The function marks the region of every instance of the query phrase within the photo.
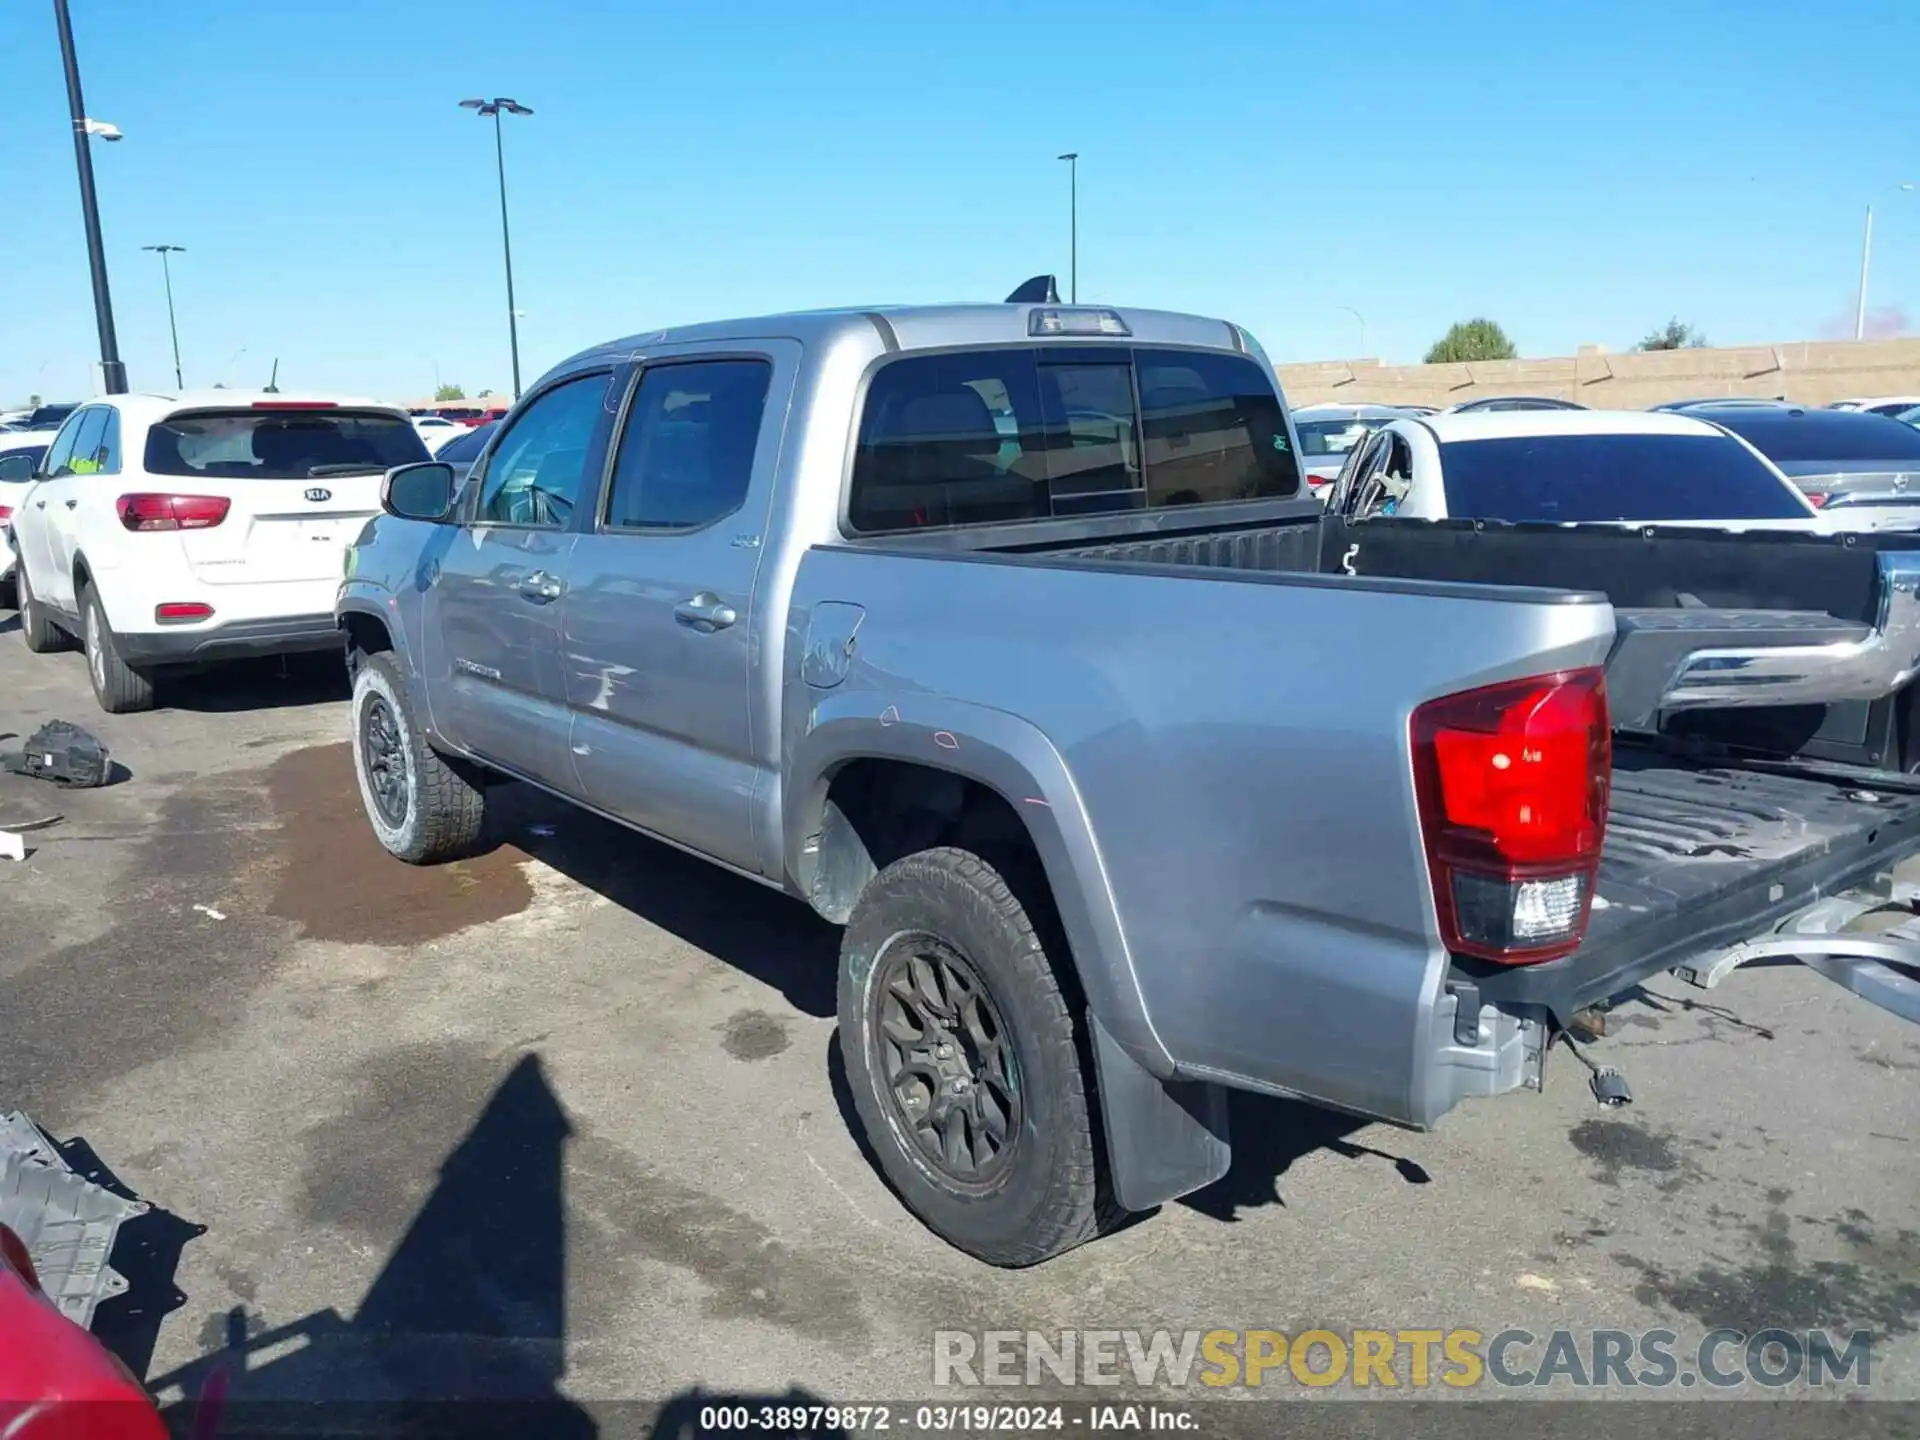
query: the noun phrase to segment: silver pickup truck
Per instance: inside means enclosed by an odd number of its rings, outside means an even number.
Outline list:
[[[1323,525],[1270,364],[1244,329],[1220,320],[1141,310],[1014,303],[778,316],[635,335],[570,358],[526,393],[462,485],[437,462],[390,472],[383,507],[350,554],[337,608],[354,672],[352,739],[367,814],[383,846],[414,864],[452,858],[479,841],[490,783],[521,779],[788,894],[845,929],[839,972],[840,1048],[866,1137],[904,1203],[947,1240],[997,1265],[1034,1264],[1089,1238],[1113,1219],[1206,1186],[1228,1168],[1226,1090],[1247,1088],[1424,1128],[1465,1098],[1541,1086],[1548,1049],[1590,1010],[1661,968],[1716,980],[1745,942],[1795,924],[1835,928],[1892,894],[1878,878],[1920,845],[1920,789],[1614,748],[1604,680],[1619,628],[1604,594],[1319,572]],[[1848,983],[1902,983],[1869,956]],[[1625,1092],[1591,1061],[1603,1100]]]

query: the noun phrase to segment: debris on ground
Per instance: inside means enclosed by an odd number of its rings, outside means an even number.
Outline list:
[[[144,1201],[126,1199],[75,1174],[54,1143],[24,1113],[0,1113],[0,1222],[23,1242],[42,1290],[64,1316],[84,1329],[90,1326],[97,1305],[127,1291],[127,1281],[107,1265],[116,1235],[123,1223],[149,1211]]]
[[[50,782],[68,788],[94,788],[106,785],[113,771],[108,748],[92,734],[74,724],[56,718],[31,734],[19,750],[0,750],[0,769]],[[0,740],[18,738],[12,731],[0,735]]]

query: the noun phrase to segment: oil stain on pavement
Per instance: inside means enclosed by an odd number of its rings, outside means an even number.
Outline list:
[[[720,1027],[723,1047],[734,1059],[746,1062],[765,1060],[788,1049],[791,1041],[786,1023],[778,1017],[759,1010],[742,1010],[732,1015]]]
[[[520,865],[528,856],[511,846],[500,846],[469,860],[436,866],[413,866],[392,858],[378,843],[365,817],[348,742],[291,751],[267,770],[267,789],[281,826],[279,848],[283,863],[269,913],[297,924],[304,939],[402,947],[445,937],[460,930],[523,912],[533,900],[532,889]]]

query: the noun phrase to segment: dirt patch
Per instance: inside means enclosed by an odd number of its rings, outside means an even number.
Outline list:
[[[282,830],[277,843],[282,863],[270,914],[297,923],[304,938],[338,942],[406,946],[444,937],[463,929],[525,911],[533,893],[519,863],[528,857],[515,847],[501,846],[474,859],[437,866],[412,866],[394,859],[380,846],[365,818],[348,742],[291,751],[267,770],[267,790]]]

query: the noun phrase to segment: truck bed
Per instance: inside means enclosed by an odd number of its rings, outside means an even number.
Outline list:
[[[1920,850],[1920,780],[1873,771],[1882,756],[1870,746],[1808,743],[1823,727],[1847,732],[1868,705],[1817,707],[1840,717],[1769,709],[1691,713],[1666,736],[1618,737],[1607,838],[1588,937],[1575,954],[1540,966],[1502,967],[1455,959],[1455,975],[1488,1002],[1542,1006],[1562,1020],[1680,962],[1763,933],[1815,901],[1870,880]],[[1614,657],[1617,667],[1636,634],[1650,642],[1620,678],[1637,727],[1651,720],[1636,684],[1656,643],[1714,632],[1770,628],[1786,636],[1857,637],[1874,617],[1877,553],[1920,547],[1920,534],[1820,538],[1540,526],[1504,527],[1403,522],[1352,527],[1279,515],[1229,527],[1138,533],[993,545],[995,549],[1078,563],[1339,572],[1356,542],[1366,553],[1361,575],[1606,591],[1614,602],[1624,638]],[[1735,750],[1711,762],[1688,758],[1684,748],[1705,738]]]

